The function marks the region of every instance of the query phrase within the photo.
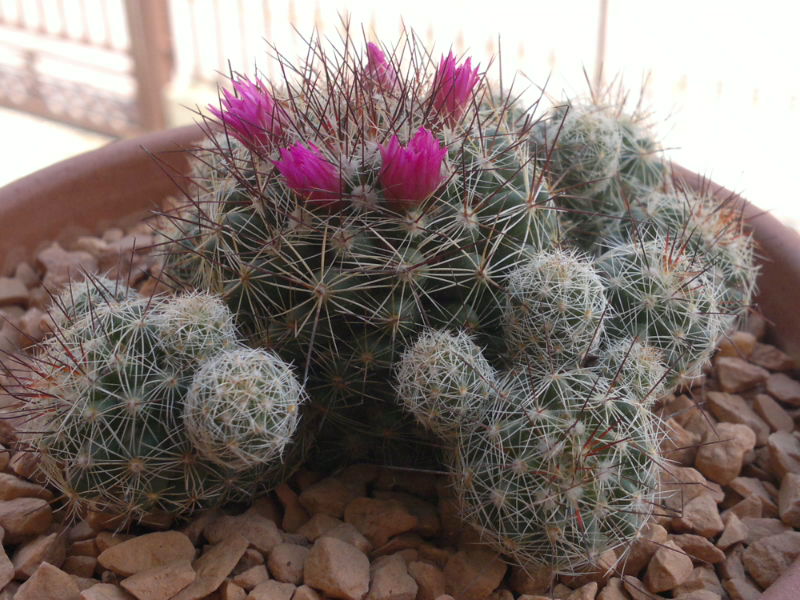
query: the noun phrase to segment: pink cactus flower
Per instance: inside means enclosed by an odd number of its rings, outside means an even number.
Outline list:
[[[442,146],[429,130],[421,127],[405,148],[400,145],[397,136],[393,136],[388,145],[381,145],[382,165],[379,178],[384,190],[384,194],[391,209],[398,211],[415,207],[432,195],[443,182],[442,167],[443,161],[448,152],[447,148]]]
[[[478,67],[472,69],[471,58],[467,58],[463,65],[457,67],[455,57],[451,51],[448,56],[441,59],[434,83],[434,96],[433,101],[434,107],[448,125],[453,126],[461,119],[471,99],[473,89],[479,80]]]
[[[257,77],[253,83],[245,76],[240,76],[233,84],[235,94],[226,89],[222,91],[224,97],[221,100],[222,110],[212,105],[208,106],[209,111],[225,126],[230,133],[248,147],[255,148],[262,146],[271,147],[273,140],[283,134],[283,127],[287,120],[284,110],[274,100],[262,82]]]
[[[368,62],[365,71],[374,84],[383,92],[390,92],[396,85],[398,80],[396,71],[393,65],[388,62],[383,51],[374,42],[368,42],[367,47]]]
[[[280,160],[274,162],[275,166],[284,177],[288,186],[306,199],[308,206],[334,210],[342,207],[346,204],[342,199],[342,184],[338,168],[323,157],[318,147],[309,142],[310,149],[300,142],[289,148],[280,150]]]

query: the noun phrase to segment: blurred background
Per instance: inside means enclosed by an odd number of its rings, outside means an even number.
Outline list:
[[[438,54],[450,50],[471,55],[485,67],[501,49],[504,83],[518,73],[518,84],[536,99],[544,85],[549,99],[587,95],[589,88],[620,81],[630,92],[631,104],[642,103],[672,159],[740,193],[793,226],[800,228],[800,57],[800,37],[795,32],[800,15],[798,4],[777,0],[673,0],[669,2],[643,2],[639,0],[543,0],[475,2],[416,0],[381,4],[369,0],[0,0],[0,173],[0,186],[56,161],[123,137],[191,122],[198,107],[214,101],[229,69],[251,74],[255,66],[268,76],[276,69],[267,54],[268,41],[291,58],[304,54],[304,38],[313,32],[337,40],[343,16],[348,14],[357,36],[393,43],[402,27],[412,28]]]

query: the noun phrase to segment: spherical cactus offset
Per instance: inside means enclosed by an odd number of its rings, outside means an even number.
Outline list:
[[[56,326],[62,327],[82,318],[94,310],[100,305],[136,297],[137,293],[122,282],[102,276],[92,275],[79,282],[73,281],[53,299],[51,315]]]
[[[484,357],[480,349],[465,332],[453,333],[446,331],[430,330],[423,333],[414,344],[407,349],[400,361],[397,371],[397,395],[403,406],[425,427],[438,435],[445,437],[459,433],[464,427],[473,424],[482,411],[490,405],[498,389],[494,370]]]
[[[602,553],[610,549],[623,549],[634,539],[649,518],[657,496],[659,435],[653,415],[637,402],[609,389],[609,381],[588,370],[543,373],[516,372],[505,381],[510,393],[482,417],[480,424],[460,439],[452,459],[453,486],[460,503],[462,517],[481,534],[484,541],[522,566],[546,566],[563,573],[582,573],[594,566]]]
[[[599,353],[597,368],[611,383],[611,387],[618,387],[623,395],[649,406],[665,392],[669,371],[663,351],[653,346],[644,344],[635,338],[624,338],[615,340],[608,340],[610,344]]]
[[[236,470],[245,470],[268,461],[282,460],[285,447],[289,444],[298,424],[300,408],[305,399],[303,388],[294,375],[290,366],[271,353],[262,350],[239,348],[221,352],[203,364],[195,374],[184,404],[183,421],[188,437],[203,457],[216,464]]]
[[[506,286],[507,301],[504,332],[510,355],[518,362],[529,362],[535,364],[552,364],[575,363],[592,351],[601,338],[603,319],[608,311],[603,282],[589,261],[572,252],[555,251],[537,253],[510,273]]]

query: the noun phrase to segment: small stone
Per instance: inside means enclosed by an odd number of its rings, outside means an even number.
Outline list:
[[[358,496],[353,489],[334,477],[328,477],[317,482],[306,489],[299,496],[299,503],[311,514],[326,514],[336,518],[341,518],[344,514],[345,507]]]
[[[744,544],[751,544],[763,538],[783,533],[792,529],[777,518],[745,518],[741,520],[747,529],[747,538]]]
[[[319,539],[323,537],[328,537],[338,539],[354,546],[366,554],[372,551],[373,546],[351,523],[343,523],[325,532]]]
[[[14,600],[80,600],[80,590],[71,577],[66,573],[49,563],[43,562],[26,582],[21,585],[14,596]]]
[[[800,406],[800,382],[791,378],[783,373],[774,373],[766,379],[766,388],[768,393],[776,399],[782,402],[795,406]]]
[[[15,575],[15,567],[7,555],[4,547],[0,544],[0,589],[4,588],[11,582]]]
[[[629,550],[620,566],[622,575],[638,575],[649,562],[651,558],[658,548],[666,542],[668,538],[667,530],[660,525],[654,522],[650,522],[641,529],[638,536],[631,545]]]
[[[50,291],[56,291],[70,281],[79,281],[83,279],[85,273],[95,273],[98,269],[98,261],[94,256],[84,251],[66,251],[55,241],[49,246],[38,253],[36,259],[40,268],[44,270],[43,286]]]
[[[130,576],[142,571],[153,569],[175,563],[190,561],[194,558],[195,549],[188,537],[177,531],[151,533],[136,537],[112,546],[101,553],[98,558],[99,563],[105,568],[123,576]]]
[[[756,338],[752,333],[744,331],[734,331],[722,339],[718,345],[718,356],[731,356],[743,359],[748,359],[753,352],[756,344]]]
[[[513,592],[520,594],[535,595],[544,593],[549,590],[554,579],[554,574],[552,570],[546,567],[539,567],[529,566],[525,568],[518,566],[512,566],[509,581],[509,586]],[[666,540],[666,531],[664,531],[664,540]]]
[[[722,519],[725,524],[725,528],[722,534],[717,541],[716,545],[719,549],[724,550],[747,539],[747,528],[736,513],[730,512]]]
[[[757,343],[749,360],[755,364],[771,371],[785,371],[794,369],[796,366],[794,361],[791,357],[772,345]]]
[[[282,543],[275,546],[269,554],[268,564],[269,570],[273,577],[279,581],[295,584],[300,584],[303,580],[304,563],[309,553],[309,549],[302,546],[291,544]]]
[[[246,600],[247,592],[236,584],[231,581],[224,581],[218,592],[221,600]]]
[[[281,510],[277,502],[272,495],[267,496],[261,496],[252,501],[252,502],[246,513],[255,513],[276,523],[276,525],[281,523]]]
[[[791,432],[794,428],[794,422],[791,416],[785,409],[770,396],[766,394],[757,394],[754,400],[753,405],[755,412],[769,425],[771,432],[780,431],[784,431]]]
[[[770,376],[768,371],[756,365],[751,364],[746,361],[736,357],[719,357],[714,360],[718,381],[723,391],[731,393],[736,393],[750,389],[767,379]]]
[[[800,474],[788,473],[782,480],[778,497],[779,516],[784,523],[799,530],[800,528]]]
[[[399,502],[395,500],[382,500],[362,497],[354,500],[347,505],[344,515],[345,521],[355,526],[358,531],[364,535],[376,549],[387,543],[392,536],[414,529],[418,523],[418,519],[414,516]]]
[[[679,514],[682,510],[684,505],[700,495],[710,495],[716,504],[724,500],[724,493],[718,483],[710,482],[696,469],[689,467],[671,466],[661,471],[661,482],[666,508]]]
[[[597,582],[589,582],[575,590],[567,596],[567,600],[594,600],[597,594],[598,584]]]
[[[290,583],[286,583],[270,580],[259,584],[249,593],[246,600],[291,600],[296,590],[296,586]]]
[[[195,577],[195,572],[188,560],[183,560],[161,566],[142,570],[123,580],[120,585],[139,600],[168,600],[192,583]]]
[[[67,551],[69,555],[88,556],[97,557],[99,553],[95,539],[87,539],[74,542],[68,547]]]
[[[672,527],[677,531],[690,531],[709,538],[715,536],[723,531],[724,527],[715,502],[709,495],[701,495],[688,502],[684,507],[682,515],[672,519]]]
[[[237,532],[244,536],[250,544],[264,554],[268,554],[277,545],[282,542],[282,536],[274,522],[256,513],[246,513],[236,516],[224,515],[210,522],[202,533],[209,543],[216,544],[222,541],[229,536],[231,532]]]
[[[40,498],[46,500],[51,500],[53,496],[52,492],[46,488],[37,484],[32,483],[9,473],[0,473],[0,500],[9,500],[26,497],[33,498]]]
[[[40,498],[17,498],[7,501],[0,501],[0,525],[5,531],[4,544],[16,544],[43,533],[49,528],[53,520],[52,510],[48,502]]]
[[[420,560],[427,561],[443,569],[449,559],[455,552],[455,550],[432,545],[433,544],[424,543],[417,548]]]
[[[0,277],[0,307],[12,305],[27,305],[29,297],[28,287],[20,279],[5,277]]]
[[[301,526],[309,520],[310,516],[299,502],[297,494],[285,483],[280,485],[274,491],[283,507],[284,511],[282,522],[282,529],[287,532],[294,533],[298,531]]]
[[[507,570],[507,566],[496,553],[479,547],[459,551],[451,557],[444,570],[446,585],[446,591],[456,600],[482,600],[499,586]]]
[[[753,543],[746,548],[742,558],[745,568],[752,578],[763,588],[769,587],[784,572],[800,554],[800,532],[789,531],[779,534],[765,537]]]
[[[84,577],[74,574],[70,574],[73,580],[76,584],[81,592],[92,587],[100,582],[97,578],[93,577]]]
[[[756,446],[760,446],[765,444],[770,433],[770,428],[747,403],[741,396],[719,392],[710,391],[705,394],[706,404],[715,417],[721,421],[740,424],[748,426],[756,435]]]
[[[669,540],[655,552],[649,563],[644,580],[646,587],[651,591],[656,593],[671,590],[685,581],[693,570],[692,560],[673,541]]]
[[[95,541],[97,545],[99,552],[103,552],[107,549],[126,541],[134,538],[135,536],[128,534],[117,534],[106,531],[101,531],[96,534]]]
[[[343,521],[326,514],[313,514],[311,518],[298,529],[297,533],[302,535],[307,539],[312,542],[331,529],[341,524]]]
[[[80,577],[87,578],[91,578],[94,574],[97,563],[97,559],[95,557],[85,556],[68,556],[63,562],[61,569],[68,573]]]
[[[19,545],[13,555],[14,575],[17,579],[24,580],[29,578],[36,570],[43,561],[60,568],[66,556],[66,549],[64,536],[57,533],[52,533],[39,536],[23,544]]]
[[[406,563],[403,558],[397,555],[379,557],[370,567],[371,578],[369,591],[367,595],[367,600],[416,600],[418,589],[418,585],[413,577],[409,575]]]
[[[234,533],[220,543],[214,545],[195,561],[192,566],[196,573],[195,580],[170,600],[198,600],[211,593],[219,587],[236,565],[248,547],[248,541],[238,533]]]
[[[731,600],[757,600],[762,597],[762,592],[749,581],[744,578],[735,578],[723,581],[723,586],[730,596]]]
[[[791,433],[780,431],[774,433],[769,436],[767,446],[769,453],[769,465],[771,472],[781,479],[788,473],[800,474],[800,441]]]
[[[744,498],[753,496],[759,499],[762,505],[762,515],[745,515],[748,516],[757,516],[776,517],[778,513],[778,509],[777,505],[761,480],[751,477],[737,477],[729,483],[729,487],[735,492]],[[744,515],[738,515],[740,518]]]
[[[747,517],[755,517],[760,518],[762,515],[762,500],[756,496],[748,496],[730,508],[727,512],[735,513],[740,519]]]
[[[414,578],[418,586],[417,600],[434,600],[445,593],[445,579],[443,571],[436,566],[430,563],[422,561],[413,561],[408,564],[408,572],[410,576]]]
[[[714,544],[704,537],[692,534],[675,535],[670,538],[677,546],[693,560],[701,561],[706,563],[715,564],[721,562],[725,559],[725,555],[723,551],[713,545]]]
[[[262,564],[253,566],[246,570],[234,576],[232,581],[248,592],[264,581],[269,580],[269,574],[265,565]]]
[[[29,288],[35,287],[39,284],[40,280],[38,275],[28,262],[22,261],[17,264],[14,273],[14,278],[22,281],[25,286]]]
[[[633,600],[653,600],[653,596],[647,590],[639,579],[629,575],[623,576],[623,587]]]
[[[713,567],[703,566],[697,566],[692,571],[688,578],[682,583],[674,588],[672,592],[673,597],[682,597],[701,590],[713,592],[719,596],[724,595],[724,590],[719,579],[714,571]]]
[[[597,600],[628,600],[628,596],[625,591],[622,581],[619,577],[612,577],[600,591],[597,597]]]
[[[137,600],[122,588],[114,584],[104,583],[98,583],[80,592],[80,600]]]
[[[674,419],[670,419],[665,422],[664,426],[666,434],[662,443],[661,448],[662,454],[668,459],[687,466],[693,466],[697,449],[697,445],[700,439],[696,434],[686,429]]]
[[[307,585],[301,585],[296,589],[292,600],[321,600],[319,594],[312,588]]]
[[[304,583],[321,591],[327,596],[344,600],[361,600],[369,590],[370,572],[370,565],[366,555],[354,546],[335,538],[327,537],[321,537],[315,543],[306,559],[304,570]]]
[[[696,468],[710,480],[723,485],[727,484],[739,475],[745,453],[754,448],[756,441],[755,433],[747,426],[733,423],[718,423],[716,435],[704,439],[704,445],[698,449],[695,461]]]
[[[210,523],[222,515],[220,509],[205,510],[195,514],[191,522],[180,530],[182,533],[187,536],[194,545],[198,545],[205,529]]]
[[[672,596],[677,600],[721,600],[722,596],[712,591],[700,589]]]

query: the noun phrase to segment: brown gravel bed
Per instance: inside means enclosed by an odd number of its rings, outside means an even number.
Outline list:
[[[199,514],[189,524],[173,530],[171,519],[159,514],[130,534],[117,519],[89,513],[82,522],[63,524],[52,492],[38,484],[34,455],[13,450],[14,434],[9,421],[0,421],[0,582],[0,600],[315,600],[328,597],[344,600],[496,600],[681,598],[687,600],[756,599],[800,554],[800,378],[791,357],[765,342],[764,320],[753,316],[746,331],[738,331],[725,340],[702,380],[655,405],[672,433],[664,454],[674,462],[664,469],[664,486],[674,491],[624,559],[607,552],[596,573],[579,577],[553,577],[548,571],[509,568],[501,557],[477,544],[476,536],[458,521],[445,478],[432,474],[355,464],[335,474],[300,471],[290,482],[238,514],[214,510]],[[41,338],[48,328],[49,289],[56,289],[83,270],[127,278],[145,294],[165,289],[157,280],[158,260],[146,249],[153,241],[146,224],[130,230],[110,229],[101,237],[83,237],[63,246],[55,243],[42,248],[33,264],[20,263],[14,273],[0,278],[0,351],[7,352]],[[0,405],[9,406],[11,399],[0,396]]]

